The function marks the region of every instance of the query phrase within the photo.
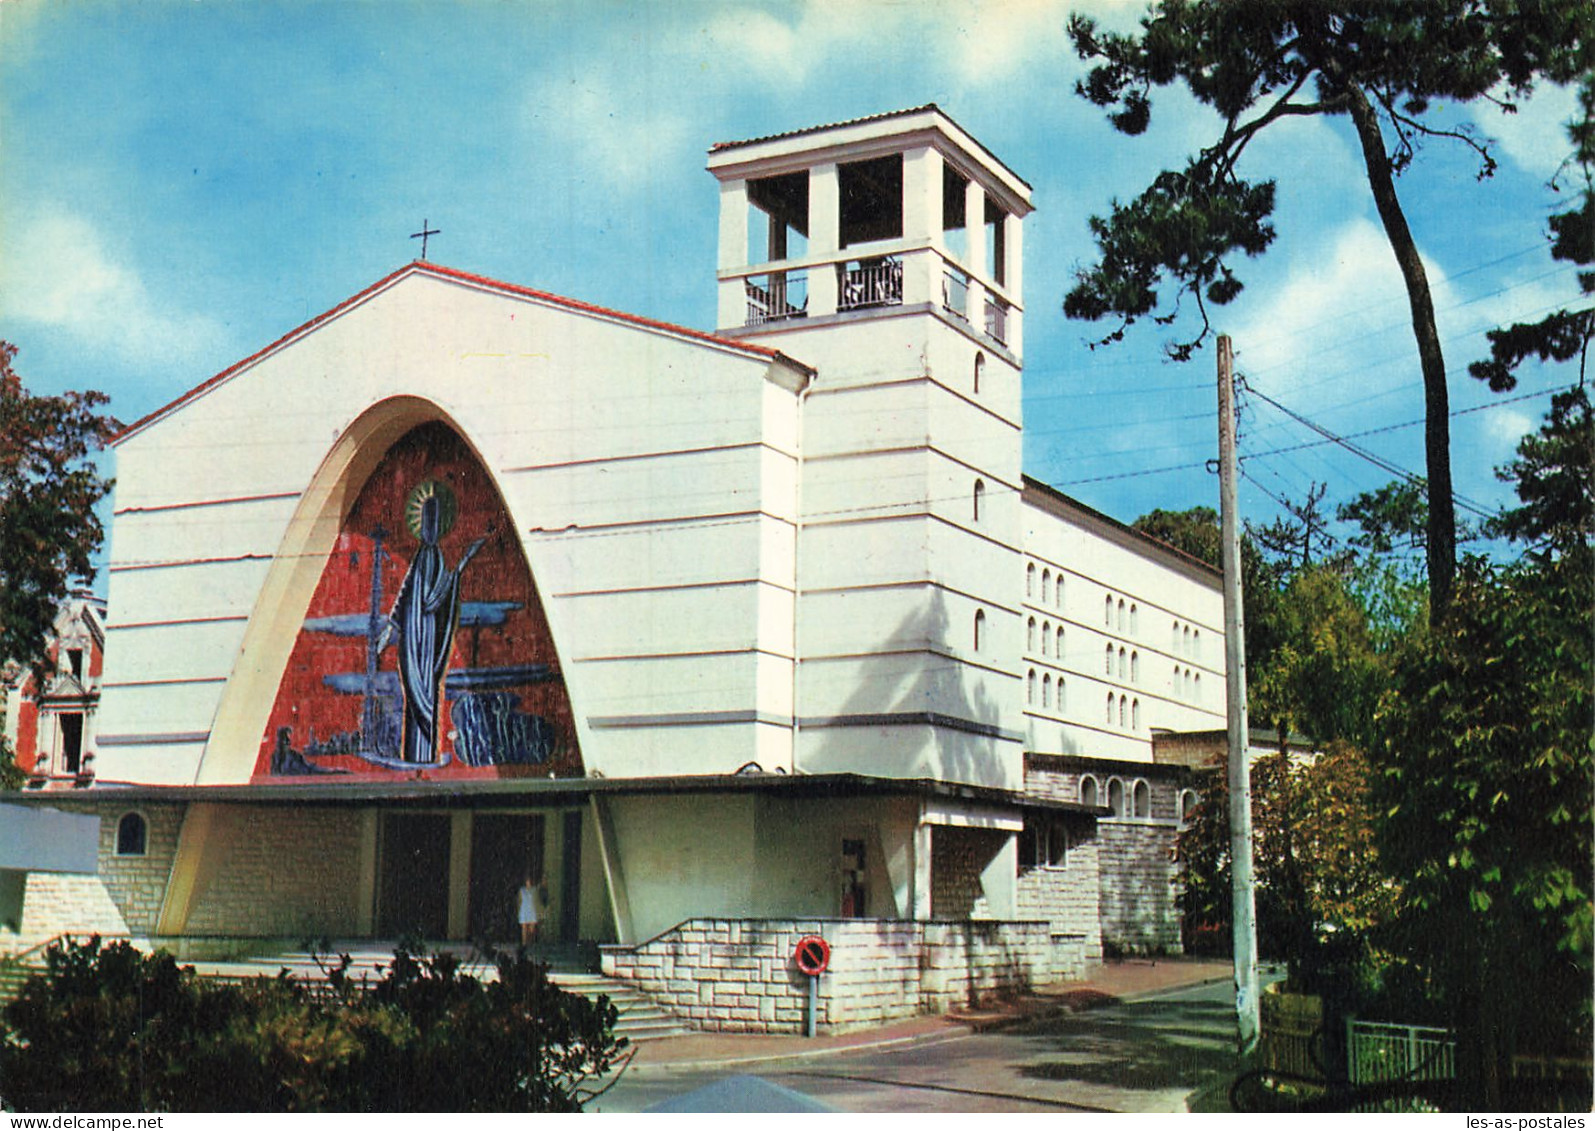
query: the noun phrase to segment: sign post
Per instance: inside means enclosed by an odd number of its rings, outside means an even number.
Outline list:
[[[816,1037],[818,1006],[818,979],[827,970],[830,956],[830,946],[821,936],[809,935],[798,940],[793,953],[793,961],[797,967],[808,979],[805,1035],[810,1038]]]

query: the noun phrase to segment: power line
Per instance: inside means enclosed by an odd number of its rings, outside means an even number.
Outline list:
[[[1377,467],[1411,484],[1421,485],[1425,482],[1421,477],[1377,455],[1286,407],[1276,400],[1247,384],[1242,375],[1238,381],[1251,394],[1335,444]],[[1493,518],[1493,513],[1477,503],[1453,491],[1452,496],[1457,505],[1481,518]]]

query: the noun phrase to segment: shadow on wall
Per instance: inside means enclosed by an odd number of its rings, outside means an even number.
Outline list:
[[[895,653],[926,652],[932,662],[892,678],[874,677],[854,690],[840,713],[845,718],[867,718],[873,716],[922,716],[929,713],[995,730],[1002,724],[1000,707],[981,685],[971,691],[956,661],[945,653],[966,654],[972,651],[973,625],[952,625],[942,591],[933,589],[920,609],[903,620],[885,640],[873,643],[883,651]],[[923,759],[912,768],[912,775],[979,784],[996,784],[1004,781],[994,738],[953,727],[934,727],[935,745],[934,764],[925,764]],[[830,769],[848,762],[849,745],[838,733],[857,728],[835,728],[836,740],[820,746],[818,764]]]
[[[964,969],[968,980],[961,1004],[970,1007],[977,1007],[989,1000],[1028,992],[1033,988],[1032,967],[1013,945],[1010,935],[996,922],[972,920],[949,925],[961,936]]]

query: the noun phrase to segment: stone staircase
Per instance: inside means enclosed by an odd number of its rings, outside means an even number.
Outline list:
[[[606,995],[617,1010],[618,1016],[614,1031],[616,1035],[628,1038],[633,1043],[660,1038],[686,1035],[692,1032],[678,1018],[630,983],[599,974],[552,971],[549,979],[562,989],[594,1000],[601,995]]]

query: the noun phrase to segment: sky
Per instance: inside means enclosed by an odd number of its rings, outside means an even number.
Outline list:
[[[1216,136],[1216,120],[1172,87],[1154,94],[1152,128],[1139,139],[1120,136],[1073,89],[1083,72],[1064,31],[1069,11],[1083,8],[1109,26],[1131,28],[1143,5],[1112,0],[798,0],[774,4],[673,0],[0,0],[0,336],[19,346],[16,368],[34,393],[103,389],[121,421],[134,421],[420,255],[411,233],[433,226],[428,258],[444,265],[702,329],[713,329],[718,197],[704,163],[709,145],[935,102],[1033,186],[1036,211],[1025,221],[1025,472],[1124,522],[1154,509],[1217,505],[1214,350],[1177,365],[1163,351],[1176,331],[1141,322],[1117,345],[1089,348],[1111,326],[1066,320],[1061,299],[1094,250],[1087,223]],[[1379,224],[1348,122],[1314,118],[1278,122],[1247,151],[1242,176],[1278,179],[1277,241],[1261,258],[1237,263],[1246,291],[1214,315],[1250,387],[1401,468],[1422,473],[1422,388],[1401,279]],[[1462,146],[1433,141],[1398,184],[1434,289],[1451,388],[1454,474],[1459,497],[1488,511],[1512,499],[1493,474],[1549,408],[1549,391],[1577,380],[1576,366],[1528,370],[1512,400],[1469,378],[1465,366],[1487,352],[1484,330],[1572,302],[1575,271],[1549,258],[1545,219],[1565,201],[1546,186],[1569,149],[1563,125],[1576,108],[1570,90],[1545,88],[1511,119],[1488,105],[1437,108],[1442,124],[1469,124],[1498,141],[1499,172],[1484,182]],[[1241,418],[1242,512],[1260,522],[1323,482],[1330,508],[1393,477],[1253,397]]]

